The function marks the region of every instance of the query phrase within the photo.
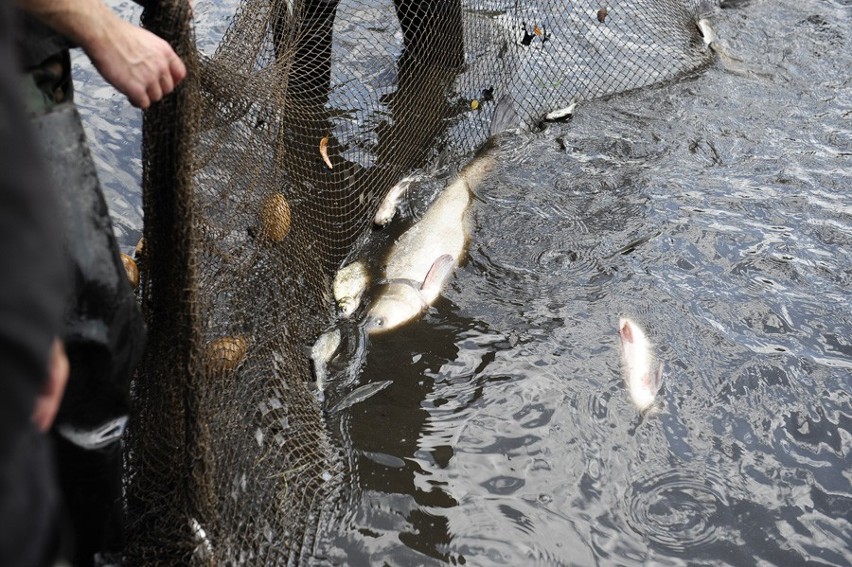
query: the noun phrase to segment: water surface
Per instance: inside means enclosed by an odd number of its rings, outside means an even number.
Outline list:
[[[852,470],[849,453],[852,440],[852,196],[852,7],[843,0],[725,2],[712,15],[718,35],[740,62],[729,68],[719,63],[679,82],[581,105],[571,122],[507,138],[500,147],[501,165],[477,193],[469,258],[433,310],[416,324],[371,341],[361,383],[391,379],[393,385],[343,413],[341,426],[357,465],[355,501],[335,533],[323,534],[326,559],[340,565],[637,565],[849,565],[852,561]],[[84,86],[77,93],[122,247],[132,248],[141,230],[138,145],[139,114],[78,63]],[[642,418],[631,404],[621,376],[617,321],[626,314],[644,326],[666,368],[656,411]]]
[[[852,441],[852,314],[848,297],[852,280],[852,92],[850,88],[852,8],[840,2],[781,2],[738,2],[713,13],[717,31],[740,62],[729,69],[719,64],[675,84],[581,105],[571,123],[508,139],[501,148],[502,165],[478,193],[469,258],[435,308],[420,323],[371,341],[364,381],[393,380],[393,385],[350,411],[348,432],[358,456],[359,504],[346,516],[346,533],[334,536],[330,559],[338,564],[609,565],[619,564],[848,565],[852,560],[852,502],[849,448]],[[643,418],[633,407],[622,382],[617,324],[624,314],[643,324],[667,368],[656,412]]]

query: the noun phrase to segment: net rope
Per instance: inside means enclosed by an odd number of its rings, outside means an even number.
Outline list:
[[[143,192],[145,223],[140,296],[150,332],[147,354],[133,386],[134,413],[126,442],[127,545],[124,563],[149,565],[308,564],[316,557],[316,534],[333,522],[346,503],[346,457],[326,422],[313,385],[307,349],[337,317],[329,286],[338,267],[371,233],[373,216],[389,189],[406,176],[442,161],[457,169],[485,142],[506,131],[535,128],[548,114],[575,103],[677,79],[706,65],[710,59],[695,24],[697,5],[683,0],[608,0],[607,6],[588,0],[470,1],[312,0],[245,0],[240,4],[216,52],[207,56],[197,50],[190,9],[184,1],[162,2],[144,13],[143,24],[171,42],[187,65],[188,77],[173,95],[146,112],[143,127]]]

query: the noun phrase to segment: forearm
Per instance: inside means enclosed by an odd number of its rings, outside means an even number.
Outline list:
[[[100,0],[15,0],[18,7],[52,28],[88,51],[92,50],[97,51],[106,47],[111,40],[111,36],[118,24],[123,22],[115,13]]]
[[[18,7],[27,12],[83,48],[97,69],[106,80],[129,98],[132,104],[144,108],[171,92],[186,74],[186,68],[168,43],[148,31],[122,19],[100,0],[16,0]]]

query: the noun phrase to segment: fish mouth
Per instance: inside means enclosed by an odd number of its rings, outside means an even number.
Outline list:
[[[360,303],[360,295],[356,298],[345,298],[338,301],[337,304],[339,312],[345,317],[349,317],[356,311],[358,306]]]
[[[631,326],[629,321],[625,319],[621,319],[619,327],[619,333],[622,340],[628,343],[633,343],[633,335]]]

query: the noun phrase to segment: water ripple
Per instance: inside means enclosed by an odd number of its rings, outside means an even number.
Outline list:
[[[676,468],[633,483],[625,495],[628,511],[627,522],[634,531],[666,550],[680,554],[685,554],[717,541],[719,528],[716,523],[721,511],[728,507],[725,488],[720,480],[711,475],[702,475],[684,468]]]

